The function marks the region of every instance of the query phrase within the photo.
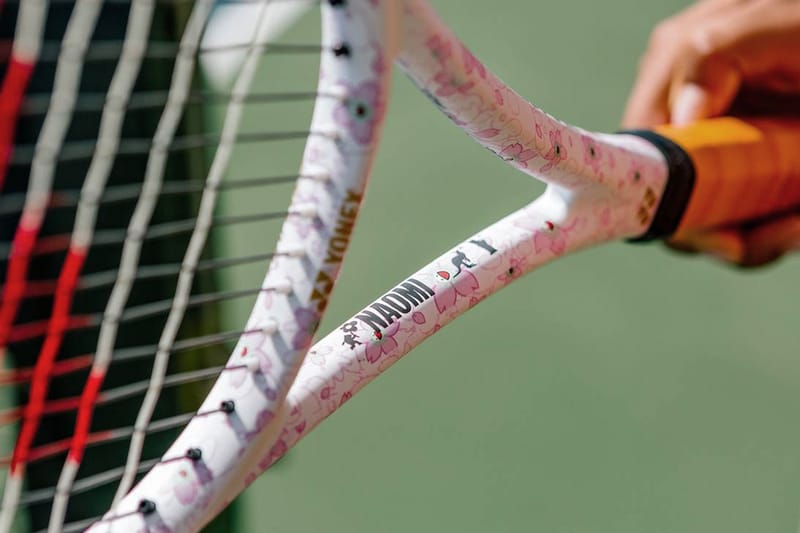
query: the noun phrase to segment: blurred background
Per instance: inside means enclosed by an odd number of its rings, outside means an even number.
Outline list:
[[[678,256],[657,245],[615,244],[572,256],[518,281],[513,287],[483,303],[409,355],[324,424],[250,488],[239,509],[239,531],[336,532],[490,531],[775,533],[796,531],[800,506],[800,357],[797,353],[800,263],[795,257],[763,270],[742,273],[704,259]],[[543,187],[504,165],[449,124],[402,75],[397,75],[370,191],[322,331],[328,332],[400,279],[457,242],[538,195]],[[437,0],[432,3],[481,60],[516,90],[559,118],[594,130],[615,131],[651,26],[690,3],[685,0],[561,0],[557,2]],[[295,61],[263,64],[261,75],[281,80],[290,71],[314,79],[316,64]],[[312,12],[282,40],[306,43],[318,30],[318,15]],[[258,175],[268,163],[254,154],[237,157],[233,175]],[[219,240],[233,251],[244,252],[259,235],[237,232]],[[244,302],[225,315],[233,328],[245,318],[250,303]],[[263,200],[242,195],[228,206],[245,202],[263,206]]]

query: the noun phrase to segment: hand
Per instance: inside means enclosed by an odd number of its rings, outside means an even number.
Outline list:
[[[787,114],[800,111],[800,34],[800,0],[702,0],[680,13],[660,23],[653,32],[623,118],[623,125],[628,128],[649,127],[670,122],[680,125],[704,118],[728,114]],[[674,249],[706,253],[728,262],[744,266],[756,266],[771,262],[790,250],[800,249],[800,212],[753,226],[728,228],[692,235],[669,243]]]

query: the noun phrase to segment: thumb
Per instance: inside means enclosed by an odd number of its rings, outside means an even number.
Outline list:
[[[670,92],[670,104],[671,122],[679,126],[687,124],[703,118],[715,117],[724,114],[730,107],[739,91],[742,78],[740,72],[733,62],[725,59],[719,55],[704,56],[701,54],[687,60],[684,66],[682,75],[678,77]]]

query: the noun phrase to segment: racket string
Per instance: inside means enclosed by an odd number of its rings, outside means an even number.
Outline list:
[[[72,316],[70,321],[64,327],[65,333],[72,332],[81,329],[88,329],[100,327],[104,319],[112,318],[115,323],[120,325],[145,319],[160,316],[168,312],[172,304],[171,298],[158,301],[142,304],[126,308],[119,317],[110,317],[101,313],[76,315]],[[197,294],[190,296],[186,305],[188,309],[248,297],[275,290],[276,289],[254,288],[223,291],[213,293]],[[46,335],[49,320],[17,325],[9,337],[11,342],[31,341]]]
[[[147,241],[172,237],[191,232],[198,226],[198,218],[165,222],[153,225],[142,235],[133,234],[124,228],[99,230],[94,233],[93,247],[118,246],[122,244],[128,239]],[[289,211],[281,211],[236,215],[219,216],[210,224],[215,228],[219,228],[269,220],[283,220],[289,215]],[[41,237],[27,255],[31,257],[64,252],[69,249],[71,234],[61,234]],[[14,246],[6,244],[0,244],[0,261],[6,261],[13,256]]]
[[[88,63],[118,61],[124,44],[117,41],[99,42],[95,41],[90,48],[76,47],[67,48],[57,43],[46,42],[42,44],[39,57],[39,63],[56,63],[62,54],[69,54],[75,61],[79,60]],[[311,55],[315,56],[322,52],[338,53],[338,46],[329,46],[314,44],[294,43],[296,44],[273,44],[263,45],[262,53],[268,53],[272,55]],[[149,41],[144,54],[146,59],[153,60],[172,60],[178,55],[179,49],[177,43],[167,42],[157,42]],[[247,50],[249,45],[245,43],[234,43],[223,45],[208,45],[191,50],[203,55],[234,52]],[[0,46],[0,50],[5,49],[5,55],[0,60],[7,63],[11,56],[11,48],[6,46]]]
[[[109,270],[83,274],[78,281],[76,292],[96,290],[109,287],[114,284],[117,279],[123,279],[134,283],[140,281],[157,279],[166,277],[177,276],[183,266],[177,263],[165,264],[142,265],[133,276],[126,277],[120,274],[119,270]],[[288,256],[286,253],[270,252],[245,256],[202,260],[195,270],[199,272],[214,271],[220,271],[227,268],[271,261],[276,257]],[[42,280],[29,283],[24,296],[28,299],[52,296],[55,289],[56,280]]]
[[[97,140],[72,141],[65,144],[57,155],[47,148],[27,145],[17,145],[9,163],[12,166],[27,166],[33,164],[36,159],[44,158],[50,163],[60,163],[75,162],[90,159],[96,154]],[[171,140],[169,144],[142,138],[131,138],[123,139],[124,145],[117,150],[116,156],[143,156],[154,150],[167,150],[173,152],[192,150],[203,150],[219,145],[222,141],[218,134],[196,134],[181,136]],[[332,132],[305,130],[298,131],[285,131],[241,133],[236,136],[236,142],[241,144],[265,142],[300,140],[304,141],[310,137],[318,136],[338,141],[337,133]],[[45,203],[50,195],[45,196]]]
[[[182,101],[178,101],[168,98],[168,92],[162,91],[150,91],[133,93],[125,107],[128,112],[139,111],[148,111],[154,108],[162,108],[168,105],[218,105],[228,102],[234,96],[230,93],[208,92],[192,92]],[[289,91],[262,93],[252,93],[243,97],[244,103],[280,103],[296,101],[313,101],[319,98],[328,98],[340,100],[346,103],[346,98],[340,95],[320,92],[295,90]],[[77,113],[95,113],[101,111],[106,102],[106,93],[81,93],[72,110]],[[48,109],[52,96],[48,94],[35,94],[27,97],[20,111],[21,116],[35,116],[44,114]]]
[[[302,179],[325,180],[326,176],[319,174],[293,174],[291,175],[269,176],[250,178],[226,180],[220,184],[219,190],[236,190],[271,185],[293,184]],[[99,205],[105,205],[137,200],[140,196],[142,188],[137,182],[119,185],[113,185],[105,189],[102,196],[97,201]],[[73,208],[77,207],[80,201],[80,190],[74,189],[54,190],[50,197],[48,206],[48,210]],[[168,182],[163,185],[159,196],[163,198],[167,196],[202,192],[204,184],[194,181],[185,182]],[[21,214],[24,204],[26,195],[22,192],[0,196],[0,216]]]
[[[281,256],[297,255],[296,250],[268,254],[258,254],[232,259],[200,259],[191,264],[144,265],[120,269],[80,273],[72,293],[115,286],[120,282],[133,283],[204,272],[214,276],[223,268],[240,266]],[[293,213],[285,210],[249,215],[217,216],[203,222],[200,217],[155,221],[140,232],[105,227],[92,233],[90,250],[181,236],[199,229],[209,232],[215,228],[255,222],[271,218],[284,219]],[[192,92],[183,99],[170,97],[170,92],[158,91],[131,94],[125,112],[218,103],[250,104],[316,100],[320,98],[335,98],[347,103],[340,95],[295,91],[260,93],[239,92],[235,90],[231,94]],[[109,367],[113,372],[122,364],[150,359],[158,352],[188,354],[193,351],[227,345],[241,337],[261,330],[221,332],[199,336],[190,331],[177,336],[168,346],[153,345],[114,349]],[[79,190],[55,189],[47,195],[46,210],[94,207],[137,201],[154,193],[116,179],[123,184],[103,187],[96,193],[82,195]],[[148,155],[168,147],[170,154],[222,146],[229,142],[222,133],[196,135],[176,135],[163,144],[145,139],[120,138],[120,147],[107,157],[124,164],[124,159]],[[303,178],[325,180],[325,175],[287,175],[229,182],[221,181],[211,185],[168,181],[159,185],[158,196],[197,193],[214,195],[221,190],[240,190],[273,183],[294,183]],[[183,426],[192,414],[171,418],[171,423],[156,418],[146,424],[89,433],[87,447],[128,439],[138,433],[146,435]],[[335,46],[293,45],[236,45],[195,48],[197,55],[255,49],[260,53],[317,55],[321,52],[335,52]],[[49,154],[40,151],[39,158],[58,164],[77,163],[96,157],[97,143],[93,140],[76,142],[68,138],[61,148]],[[210,379],[214,375],[244,367],[209,366],[205,370],[168,372],[157,387],[159,391]],[[231,142],[238,144],[290,140],[319,136],[337,141],[335,134],[302,130],[288,131],[240,133]],[[248,289],[194,293],[192,288],[183,311],[276,289]],[[123,305],[121,314],[113,320],[122,324],[172,312],[170,301],[160,300],[150,303]],[[84,353],[54,362],[47,379],[83,373],[97,362],[97,355]],[[73,234],[50,234],[45,226],[30,256],[38,258],[69,250]],[[147,380],[120,387],[111,385],[101,392],[97,405],[122,401],[147,392]],[[94,113],[118,105],[97,94],[79,95],[71,113]],[[53,397],[43,403],[43,416],[76,412],[80,405],[80,397]],[[36,447],[30,450],[29,464],[70,451],[69,437],[46,448]],[[117,43],[95,43],[79,61],[102,61],[104,54],[118,56],[124,49]],[[151,42],[145,53],[147,60],[167,56],[171,59],[185,50],[174,43]],[[24,293],[25,298],[54,296],[59,282],[45,279],[32,281]],[[0,196],[0,215],[18,216],[24,209],[24,196]],[[11,164],[17,168],[36,162],[36,147],[17,144]],[[45,94],[31,98],[22,115],[35,118],[45,114],[52,104]],[[0,382],[21,384],[34,378],[34,368],[24,368],[0,373]],[[57,489],[23,495],[20,506],[54,499]],[[68,333],[72,326],[84,328],[97,323],[102,314],[77,316],[83,323],[67,324],[63,333]],[[67,494],[92,489],[86,477],[74,481]],[[136,461],[133,471],[137,474],[160,462],[178,459]],[[11,245],[4,249],[0,244],[0,265],[12,255]],[[45,44],[40,59],[46,62],[51,52],[54,60],[59,56]],[[202,414],[229,413],[231,407],[221,407]],[[117,480],[133,469],[129,464],[127,469],[117,468]],[[66,530],[77,524],[89,525],[92,519],[66,524]],[[0,418],[4,420],[15,413],[2,412]],[[233,2],[263,4],[261,0]],[[179,3],[185,0],[169,0],[164,3]],[[29,324],[15,324],[17,328],[24,328]],[[39,338],[47,333],[39,330]]]
[[[212,380],[224,372],[249,368],[246,364],[232,366],[213,366],[195,370],[184,371],[171,374],[165,378],[164,387],[166,388]],[[104,390],[97,400],[97,405],[106,405],[142,395],[147,390],[147,381],[140,381]],[[44,416],[76,411],[79,406],[79,396],[70,396],[72,397],[53,400],[46,405],[42,413]],[[0,412],[0,427],[27,418],[21,407]],[[4,459],[0,459],[1,464]]]

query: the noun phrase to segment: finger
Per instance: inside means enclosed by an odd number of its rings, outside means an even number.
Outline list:
[[[772,80],[767,89],[779,83],[790,88],[800,76],[800,41],[796,29],[800,19],[800,1],[779,10],[775,9],[774,0],[757,0],[723,12],[688,31],[686,51],[676,71],[670,92],[670,117],[673,123],[684,124],[702,118],[721,115],[727,111],[744,83],[756,84],[760,81]]]
[[[680,13],[660,23],[651,34],[647,49],[640,62],[639,70],[623,114],[622,125],[627,128],[648,127],[668,123],[670,116],[670,90],[675,74],[675,70],[687,48],[687,36],[691,30],[702,25],[704,21],[715,18],[732,5],[739,3],[743,0],[706,0],[694,4]]]
[[[686,125],[697,120],[722,115],[730,108],[740,88],[742,81],[742,72],[737,64],[724,55],[714,55],[696,59],[687,65],[683,75],[677,81],[671,91],[673,96],[671,100],[670,121],[677,125]]]
[[[794,214],[779,219],[775,221],[762,224],[755,228],[744,233],[743,238],[745,254],[742,258],[741,265],[751,267],[760,266],[774,261],[786,253],[792,251],[800,250],[800,214]]]
[[[673,55],[676,55],[673,49],[664,47],[655,47],[651,46],[641,61],[638,73],[624,111],[622,122],[623,128],[641,128],[664,124],[668,122],[669,114],[668,98],[669,84],[672,72]]]
[[[740,233],[732,229],[722,229],[682,235],[676,238],[667,241],[667,245],[674,250],[687,253],[704,253],[710,255],[719,260],[727,263],[740,264],[745,256],[745,243]]]

